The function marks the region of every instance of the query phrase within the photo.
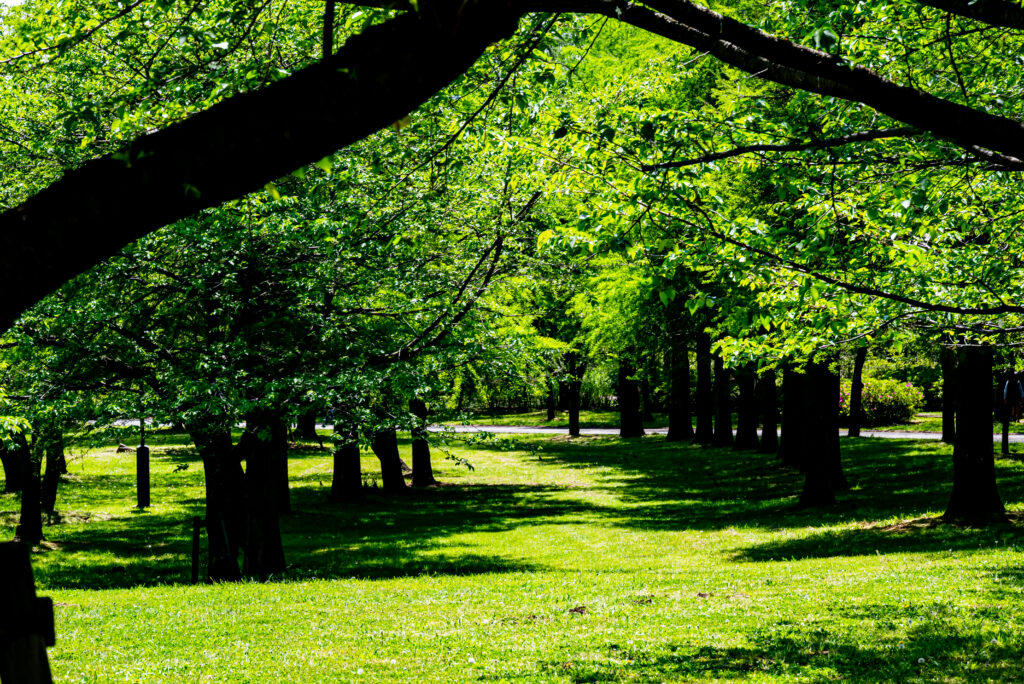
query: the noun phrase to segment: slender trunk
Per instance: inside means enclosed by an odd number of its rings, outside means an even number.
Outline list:
[[[775,370],[769,370],[762,374],[756,384],[762,407],[763,423],[759,450],[763,453],[776,453],[779,447],[778,432],[779,412]]]
[[[711,445],[714,441],[714,428],[713,419],[715,402],[712,387],[711,370],[712,362],[710,334],[701,330],[696,337],[696,362],[697,366],[696,401],[696,429],[693,442],[703,445]]]
[[[547,422],[551,422],[555,420],[556,412],[555,382],[552,378],[547,381],[546,410],[546,418]]]
[[[387,493],[399,493],[407,490],[402,467],[403,463],[399,453],[396,430],[392,428],[379,430],[374,433],[371,445],[372,450],[379,460],[381,466],[382,484],[383,490]]]
[[[239,553],[243,546],[247,527],[245,513],[245,478],[239,458],[240,454],[233,449],[230,431],[226,425],[218,425],[211,421],[205,424],[194,424],[189,426],[189,432],[203,462],[206,487],[206,511],[205,522],[208,544],[208,576],[212,582],[241,580],[238,561]]]
[[[640,408],[640,400],[638,383],[634,376],[635,368],[625,356],[620,359],[618,374],[618,399],[620,415],[620,437],[627,438],[639,437],[644,435],[643,420]]]
[[[430,447],[427,438],[428,412],[426,404],[422,399],[416,398],[410,400],[410,411],[419,421],[412,431],[412,487],[424,487],[438,484],[433,474],[432,469]]]
[[[940,352],[940,362],[943,380],[942,391],[942,434],[941,441],[950,444],[955,443],[956,435],[956,404],[957,390],[956,386],[957,370],[957,355],[955,351],[947,346],[942,346]]]
[[[20,541],[29,546],[34,546],[40,543],[44,538],[42,526],[42,513],[40,503],[41,495],[40,474],[43,454],[36,448],[36,443],[30,448],[24,435],[18,435],[16,439],[16,449],[21,461],[24,475],[19,522],[15,532],[15,540]]]
[[[280,529],[280,513],[282,509],[281,460],[286,456],[280,453],[281,434],[284,427],[282,417],[274,413],[261,413],[247,419],[247,430],[239,444],[246,461],[245,479],[246,491],[247,525],[243,567],[244,573],[264,580],[275,574],[283,573],[286,567]]]
[[[578,352],[568,352],[567,357],[569,371],[571,378],[567,386],[567,392],[569,419],[569,435],[575,437],[580,436],[580,398],[582,381],[586,364],[581,363]]]
[[[736,372],[736,378],[739,391],[739,396],[737,404],[737,422],[736,439],[733,449],[740,450],[756,450],[760,446],[757,432],[758,420],[758,406],[756,365],[752,362],[747,364]]]
[[[730,392],[729,372],[725,369],[723,360],[720,355],[714,354],[714,396],[715,402],[714,425],[714,445],[721,447],[731,446],[733,442],[732,419]]]
[[[855,353],[850,397],[848,433],[849,437],[859,437],[863,420],[863,370],[867,355],[867,347],[858,347]]]
[[[59,423],[54,421],[46,424],[37,437],[43,440],[40,449],[45,459],[45,474],[42,481],[41,492],[41,507],[44,512],[50,515],[54,514],[59,482],[61,474],[61,463],[64,453],[64,445],[63,432]]]
[[[1015,402],[1015,390],[1013,386],[1015,379],[1012,363],[1003,375],[1002,381],[996,388],[998,396],[996,405],[1000,408],[998,412],[1001,424],[1001,455],[1006,456],[1010,455],[1009,428],[1013,410],[1011,402]]]
[[[669,423],[667,441],[675,441],[692,440],[694,435],[690,414],[690,381],[689,350],[686,338],[676,339],[670,349],[670,378]]]
[[[1005,510],[998,492],[995,476],[994,453],[991,429],[993,409],[992,400],[993,394],[992,351],[991,347],[962,347],[957,354],[957,379],[958,395],[956,421],[956,438],[953,455],[953,484],[949,504],[943,517],[948,520],[976,524],[1005,520]]]
[[[830,420],[831,404],[827,397],[833,386],[827,364],[812,361],[807,365],[802,396],[802,425],[796,427],[797,432],[801,433],[799,454],[801,469],[805,476],[804,485],[797,506],[801,508],[829,506],[835,504],[834,460],[831,451],[832,443],[827,431],[836,424]]]

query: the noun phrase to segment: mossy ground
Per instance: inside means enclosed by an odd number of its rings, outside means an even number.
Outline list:
[[[949,491],[950,451],[935,443],[862,439],[842,443],[852,488],[831,511],[794,511],[801,476],[778,466],[772,456],[673,445],[656,436],[627,442],[613,438],[519,438],[449,450],[474,465],[472,472],[435,451],[435,468],[443,486],[391,499],[373,495],[362,506],[329,504],[330,454],[308,447],[292,452],[293,513],[283,519],[289,576],[263,584],[188,585],[190,519],[203,511],[202,467],[192,450],[169,436],[153,455],[153,508],[134,511],[133,456],[102,448],[74,456],[60,496],[61,521],[46,528],[48,541],[32,555],[39,592],[56,600],[57,644],[49,653],[57,681],[234,682],[324,682],[879,681],[1010,681],[1024,672],[1024,528],[1015,521],[980,530],[936,523]],[[1000,491],[1012,512],[1024,508],[1021,461],[999,460]],[[0,496],[0,535],[12,536],[16,498]]]

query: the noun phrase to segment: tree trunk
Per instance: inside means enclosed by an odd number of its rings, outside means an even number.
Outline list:
[[[397,441],[397,434],[394,428],[378,430],[374,433],[371,445],[372,450],[379,460],[381,465],[382,486],[385,493],[401,493],[406,491],[407,487],[404,478],[402,464]]]
[[[354,503],[361,502],[364,498],[362,481],[360,452],[357,427],[346,423],[342,420],[340,412],[336,412],[334,422],[334,437],[333,472],[330,499],[335,502]]]
[[[725,369],[723,360],[720,355],[714,354],[714,397],[715,401],[714,426],[714,446],[723,447],[732,445],[733,441],[729,372]]]
[[[644,435],[643,421],[641,412],[638,382],[635,378],[635,367],[625,356],[620,358],[618,374],[618,399],[620,415],[620,437],[625,438],[639,437]]]
[[[862,400],[863,390],[863,370],[867,355],[867,347],[858,347],[855,353],[850,396],[848,433],[849,437],[859,437],[863,420],[863,404]]]
[[[954,350],[946,346],[942,346],[940,350],[940,362],[943,380],[942,391],[942,432],[941,441],[950,444],[956,443],[956,401],[957,393],[957,355]]]
[[[547,382],[546,409],[546,421],[551,422],[555,420],[556,414],[555,380],[549,378]]]
[[[842,463],[841,441],[839,435],[839,420],[841,385],[839,374],[831,369],[830,362],[834,363],[838,360],[833,357],[822,362],[821,375],[822,382],[820,402],[825,408],[821,428],[826,450],[826,455],[830,464],[830,479],[834,491],[844,491],[849,489],[849,485]]]
[[[430,447],[427,438],[428,412],[426,404],[422,399],[416,398],[410,400],[410,411],[419,421],[412,431],[412,487],[424,487],[438,484],[433,474],[432,469]]]
[[[667,441],[675,441],[692,440],[694,435],[690,414],[690,375],[688,342],[684,337],[674,340],[669,352],[670,356],[670,382],[669,421]]]
[[[957,383],[958,393],[956,421],[956,437],[953,456],[953,484],[949,504],[943,517],[948,520],[977,524],[1005,520],[1005,511],[996,485],[994,461],[994,446],[992,438],[993,392],[992,351],[990,347],[971,346],[961,348],[957,355]]]
[[[801,426],[808,419],[804,416],[806,376],[787,365],[783,371],[781,433],[779,444],[779,457],[782,464],[794,467],[801,467],[802,441],[803,437]]]
[[[24,476],[21,459],[17,450],[8,450],[0,441],[0,463],[3,467],[5,478],[5,482],[4,493],[13,493],[22,491]]]
[[[24,476],[21,494],[21,504],[19,521],[15,533],[15,540],[20,541],[29,546],[38,545],[44,538],[42,526],[42,513],[40,503],[41,495],[40,474],[43,455],[36,447],[36,443],[30,448],[24,435],[17,435],[16,440],[16,451],[19,455]]]
[[[276,488],[275,500],[279,513],[288,513],[292,512],[290,494],[289,475],[287,422],[283,416],[274,416],[271,421],[270,428],[270,456],[274,471],[274,484]]]
[[[203,462],[206,487],[206,513],[205,522],[208,544],[208,578],[215,582],[240,580],[242,576],[239,570],[238,555],[244,544],[247,525],[245,517],[245,478],[239,457],[239,452],[233,449],[231,434],[226,425],[218,426],[211,423],[206,425],[194,424],[189,426],[189,432]]]
[[[760,398],[762,407],[763,423],[760,444],[760,452],[765,453],[776,453],[779,447],[778,432],[779,412],[775,370],[769,370],[762,374],[757,383],[757,392]]]
[[[639,386],[641,398],[642,414],[642,421],[647,422],[653,422],[654,418],[654,412],[653,399],[650,381],[646,376],[639,381]]]
[[[752,362],[747,364],[736,372],[737,383],[739,390],[739,396],[737,406],[737,422],[736,439],[733,449],[740,450],[756,450],[760,446],[757,432],[758,418],[758,406],[756,365]]]
[[[711,372],[712,360],[710,335],[704,331],[699,331],[696,337],[696,353],[697,377],[695,402],[696,406],[696,429],[693,442],[703,445],[709,445],[714,443],[714,426],[713,419],[715,402],[712,386]]]
[[[41,507],[44,512],[50,515],[54,514],[59,482],[61,474],[61,464],[64,454],[64,444],[62,428],[57,421],[49,421],[41,428],[37,438],[43,440],[39,448],[45,458],[45,474],[43,478],[41,490]]]
[[[307,409],[298,415],[296,422],[296,436],[298,440],[316,442],[322,449],[324,445],[323,441],[316,429],[316,423],[318,414],[315,409]]]
[[[570,378],[567,387],[567,392],[569,419],[569,435],[575,437],[580,436],[580,399],[582,380],[585,371],[586,363],[581,363],[578,352],[568,352],[567,356]]]
[[[1015,381],[1014,370],[1012,363],[1003,375],[1002,380],[996,388],[998,412],[1001,425],[1001,455],[1006,456],[1010,455],[1009,428],[1013,411],[1013,407],[1010,402],[1015,402],[1015,387],[1013,387]]]
[[[275,574],[283,573],[286,568],[280,529],[281,495],[281,460],[286,456],[280,453],[281,434],[284,426],[281,416],[271,413],[262,413],[247,420],[247,429],[238,447],[243,450],[246,461],[245,479],[246,491],[247,525],[243,567],[244,573],[264,580]]]
[[[828,398],[834,385],[827,364],[813,361],[807,364],[802,397],[801,423],[794,429],[801,435],[798,439],[800,465],[805,477],[804,485],[797,506],[798,508],[823,507],[835,504],[836,464],[832,449],[833,445],[829,430],[837,432],[833,406],[838,407],[838,396],[834,402]]]

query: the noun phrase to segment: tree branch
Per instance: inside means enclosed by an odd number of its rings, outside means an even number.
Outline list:
[[[754,144],[692,158],[652,164],[642,164],[640,169],[645,172],[658,170],[679,168],[712,162],[747,154],[762,152],[792,152],[839,147],[853,143],[889,138],[911,136],[919,132],[911,127],[903,127],[859,132],[834,138],[787,144]]]

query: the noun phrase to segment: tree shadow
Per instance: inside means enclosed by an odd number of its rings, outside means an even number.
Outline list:
[[[1019,650],[1012,644],[993,643],[983,635],[980,623],[969,631],[940,616],[917,617],[919,621],[900,633],[866,646],[847,635],[831,633],[823,628],[782,623],[756,630],[748,636],[748,645],[695,647],[673,643],[656,649],[633,648],[610,644],[584,660],[569,659],[540,663],[542,673],[576,682],[651,681],[695,681],[767,677],[798,681],[816,681],[835,680],[861,682],[924,680],[961,681],[1008,681],[1019,679]],[[878,606],[880,616],[885,616],[892,606]],[[493,679],[500,679],[508,673],[499,673]]]

